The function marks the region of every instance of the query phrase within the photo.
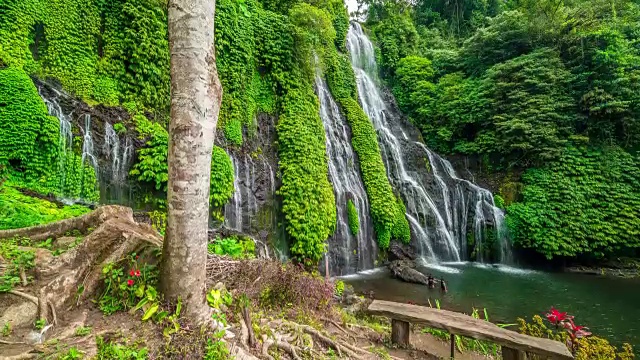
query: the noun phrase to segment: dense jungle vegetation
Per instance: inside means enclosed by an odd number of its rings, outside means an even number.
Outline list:
[[[365,27],[377,45],[380,74],[411,121],[421,129],[425,142],[435,151],[481,159],[483,173],[500,178],[496,202],[505,207],[514,245],[550,258],[598,258],[620,254],[635,254],[640,244],[640,168],[636,150],[640,142],[640,41],[640,5],[630,0],[416,0],[360,0],[366,7]],[[73,126],[74,141],[61,144],[57,119],[49,115],[32,79],[50,80],[91,105],[120,106],[130,114],[122,129],[142,142],[129,176],[140,184],[140,202],[163,210],[167,184],[167,123],[170,93],[166,3],[160,0],[0,0],[0,178],[5,181],[0,196],[4,216],[0,228],[17,227],[77,214],[80,209],[26,211],[18,189],[90,202],[98,200],[97,173],[80,159],[82,130]],[[256,113],[277,116],[280,190],[285,225],[294,258],[314,262],[320,259],[336,222],[335,198],[328,177],[324,134],[313,86],[316,66],[321,68],[351,130],[379,246],[386,249],[392,239],[409,242],[410,231],[401,202],[388,181],[373,126],[358,103],[357,90],[345,45],[350,16],[341,0],[218,0],[216,16],[217,64],[225,93],[218,128],[220,146],[239,148],[256,130]],[[214,148],[210,204],[217,215],[233,194],[233,168],[223,148]],[[358,214],[349,206],[349,220],[353,233],[357,232]]]
[[[506,205],[508,225],[515,245],[538,252],[548,258],[578,257],[588,259],[619,254],[636,254],[640,243],[640,171],[637,153],[640,131],[640,4],[627,0],[418,0],[410,2],[399,0],[363,0],[367,27],[379,46],[378,58],[383,77],[393,92],[401,108],[421,130],[426,144],[443,154],[458,154],[480,159],[483,172],[501,178],[497,203]]]
[[[168,133],[166,129],[169,103],[169,59],[165,1],[151,0],[82,1],[78,0],[1,0],[0,6],[0,163],[8,191],[0,192],[0,201],[6,204],[16,203],[17,189],[35,191],[41,194],[91,201],[97,200],[96,174],[93,168],[80,161],[82,129],[74,126],[72,143],[60,142],[57,118],[50,116],[31,78],[48,79],[91,105],[121,106],[130,114],[119,129],[133,135],[146,145],[139,149],[130,174],[140,185],[140,202],[162,209],[166,206]],[[279,168],[282,185],[277,193],[282,197],[287,234],[292,239],[291,254],[300,260],[317,262],[325,251],[325,241],[334,231],[336,220],[335,198],[328,177],[324,132],[313,87],[315,68],[319,67],[326,72],[354,130],[353,144],[362,161],[362,171],[372,206],[371,211],[381,247],[387,247],[392,238],[408,241],[410,236],[408,223],[387,179],[373,127],[358,104],[354,76],[347,57],[345,43],[350,18],[342,0],[285,1],[219,0],[216,11],[216,39],[217,65],[224,88],[223,102],[218,128],[224,146],[239,147],[255,132],[255,115],[261,113],[277,116]],[[228,155],[218,147],[214,149],[210,200],[215,214],[232,197],[234,174]],[[19,209],[10,208],[2,227],[7,228],[22,226]],[[352,223],[357,224],[357,214],[352,214]]]

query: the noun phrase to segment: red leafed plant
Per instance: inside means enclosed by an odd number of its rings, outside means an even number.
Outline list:
[[[567,330],[568,336],[567,343],[568,347],[572,349],[575,354],[577,344],[576,340],[585,337],[590,336],[592,332],[589,332],[587,327],[583,326],[576,326],[573,320],[575,316],[568,315],[567,312],[561,312],[553,307],[549,311],[545,316],[549,322],[556,326],[556,328],[562,327]]]
[[[585,337],[591,335],[591,332],[587,332],[588,328],[584,326],[579,326],[575,325],[572,319],[569,320],[563,323],[563,325],[567,330],[569,334],[570,339],[573,341],[573,340]]]
[[[567,312],[561,312],[556,309],[552,307],[549,312],[545,315],[548,321],[550,322],[558,328],[561,325],[566,321],[574,319],[573,318],[573,316],[567,315]]]

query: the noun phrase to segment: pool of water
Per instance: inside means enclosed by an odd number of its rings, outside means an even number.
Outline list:
[[[552,273],[514,268],[500,265],[488,265],[472,263],[425,264],[419,270],[425,274],[430,273],[439,278],[444,278],[448,286],[448,294],[442,294],[439,288],[434,290],[422,285],[410,284],[391,278],[387,269],[379,269],[363,274],[347,276],[342,279],[353,286],[356,292],[368,294],[372,291],[376,299],[423,304],[439,300],[442,308],[470,313],[473,308],[486,308],[491,321],[503,323],[514,323],[518,317],[530,318],[536,314],[543,316],[551,306],[575,316],[575,324],[588,326],[594,334],[608,339],[617,346],[625,342],[633,344],[636,352],[640,348],[640,280],[588,275],[561,273]]]

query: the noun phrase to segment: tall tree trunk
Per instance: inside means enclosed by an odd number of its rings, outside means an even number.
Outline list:
[[[178,297],[182,298],[185,315],[194,322],[203,323],[209,315],[205,297],[207,238],[211,159],[214,135],[221,103],[222,91],[215,64],[214,29],[215,0],[170,0],[168,7],[168,25],[171,62],[171,117],[169,127],[169,151],[168,156],[169,172],[167,201],[168,214],[161,269],[161,288],[167,300],[176,301]]]

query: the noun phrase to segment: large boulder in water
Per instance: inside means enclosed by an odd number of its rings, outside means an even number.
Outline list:
[[[417,257],[414,250],[411,245],[399,243],[394,241],[390,246],[388,252],[389,250],[388,256],[390,261],[403,260],[409,260],[411,261],[416,260]]]
[[[415,264],[413,261],[405,260],[397,260],[393,261],[389,264],[389,268],[394,277],[410,283],[414,283],[419,284],[428,285],[428,280],[427,276],[415,269]]]

